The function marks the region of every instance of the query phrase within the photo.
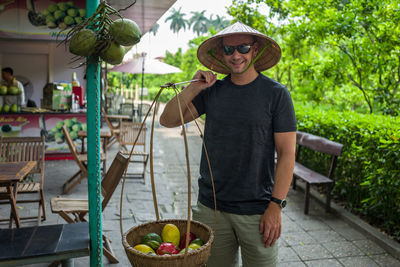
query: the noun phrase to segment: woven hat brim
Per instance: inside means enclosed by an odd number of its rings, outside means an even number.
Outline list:
[[[230,74],[229,70],[223,67],[217,60],[223,61],[223,55],[218,51],[218,47],[221,38],[233,35],[240,34],[245,34],[255,36],[257,40],[258,44],[258,49],[259,53],[266,45],[267,47],[261,56],[257,60],[254,64],[255,69],[260,72],[268,69],[276,65],[279,61],[281,57],[281,50],[279,46],[273,39],[266,36],[262,34],[246,32],[237,32],[233,33],[220,34],[212,37],[203,42],[199,47],[197,51],[197,56],[200,62],[205,66],[211,70],[223,74]],[[216,51],[215,56],[218,60],[209,55],[208,52],[213,49]]]

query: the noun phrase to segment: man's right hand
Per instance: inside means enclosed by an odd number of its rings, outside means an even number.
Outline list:
[[[183,115],[184,122],[186,123],[191,121],[199,116],[196,109],[193,104],[192,101],[202,90],[211,86],[216,82],[216,75],[210,71],[206,71],[198,70],[192,79],[200,79],[201,81],[192,82],[183,90],[179,94],[179,98]],[[177,95],[166,104],[163,112],[160,117],[160,124],[166,127],[175,127],[181,125],[181,120],[179,111],[177,103]]]
[[[217,75],[210,71],[208,71],[198,70],[194,76],[193,75],[193,79],[200,79],[203,81],[199,81],[193,82],[188,86],[195,88],[195,89],[200,91],[206,88],[210,87],[215,83],[217,79]]]

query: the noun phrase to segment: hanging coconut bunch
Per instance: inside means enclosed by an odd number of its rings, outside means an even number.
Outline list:
[[[116,65],[121,63],[127,51],[134,45],[140,41],[142,34],[137,24],[132,20],[122,17],[118,11],[104,1],[101,1],[95,13],[90,17],[86,19],[79,24],[74,26],[67,34],[63,42],[69,45],[69,51],[80,58],[85,57],[98,56],[104,61],[112,65]],[[125,10],[137,3],[135,2],[123,10]],[[114,21],[112,17],[118,17]]]

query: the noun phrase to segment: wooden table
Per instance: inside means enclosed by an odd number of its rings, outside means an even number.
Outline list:
[[[18,214],[16,203],[17,191],[17,183],[23,180],[24,177],[36,166],[37,162],[35,161],[28,161],[26,162],[0,162],[0,186],[3,186],[7,188],[7,198],[9,199],[11,207],[10,228],[12,227],[12,219],[14,219],[16,224],[16,228],[20,228],[20,220]]]
[[[107,147],[108,142],[111,137],[112,137],[112,133],[109,131],[100,131],[100,138],[103,139],[103,152],[106,153]],[[84,145],[85,143],[85,138],[87,138],[87,131],[80,131],[78,132],[78,136],[82,141],[82,145],[81,152],[82,154],[85,153]]]
[[[131,118],[131,116],[127,115],[120,115],[116,114],[114,115],[108,114],[104,116],[108,117],[110,119],[125,120],[130,120]]]

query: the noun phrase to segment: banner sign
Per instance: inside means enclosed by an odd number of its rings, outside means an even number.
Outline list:
[[[69,28],[83,21],[86,17],[86,0],[65,1],[59,0],[0,0],[0,38],[36,39],[39,40],[56,40],[58,35],[58,39],[65,37]]]
[[[0,114],[0,138],[5,137],[38,137],[45,136],[46,148],[46,158],[51,158],[52,155],[63,154],[70,154],[69,148],[66,142],[61,128],[65,125],[75,145],[80,149],[83,141],[78,136],[78,131],[86,131],[86,113],[68,113],[60,114],[62,113],[28,114],[21,113],[11,114],[4,114]]]

